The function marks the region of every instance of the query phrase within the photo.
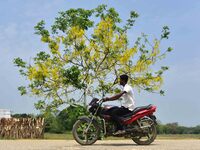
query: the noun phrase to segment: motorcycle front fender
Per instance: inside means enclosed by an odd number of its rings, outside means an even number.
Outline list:
[[[93,121],[91,122],[93,123],[97,126],[99,127],[99,125],[96,119],[91,120],[93,119],[91,118],[90,118],[87,116],[81,116],[77,119],[79,120],[83,120],[89,122]]]
[[[77,118],[79,119],[77,120],[83,120],[88,121],[92,120],[87,116],[81,116]]]

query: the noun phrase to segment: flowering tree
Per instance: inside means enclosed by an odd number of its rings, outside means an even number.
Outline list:
[[[152,71],[152,66],[159,60],[165,57],[166,53],[172,50],[170,47],[163,51],[160,48],[160,42],[164,39],[168,39],[169,33],[169,29],[166,25],[162,30],[161,37],[150,42],[147,35],[143,34],[133,43],[129,42],[127,34],[129,30],[134,24],[138,14],[132,10],[130,13],[130,17],[124,25],[123,25],[118,13],[114,8],[109,8],[105,5],[101,5],[96,8],[90,10],[80,9],[70,9],[64,12],[60,12],[51,29],[47,30],[45,27],[45,23],[42,19],[35,27],[35,33],[41,37],[41,41],[48,45],[48,50],[39,52],[33,59],[33,63],[29,64],[20,58],[14,59],[14,63],[19,69],[21,75],[27,78],[29,82],[28,85],[18,87],[22,95],[30,93],[41,98],[35,105],[37,109],[44,110],[48,108],[55,109],[64,104],[79,102],[83,99],[84,104],[86,104],[86,96],[91,96],[99,94],[103,92],[111,93],[118,92],[118,88],[115,85],[119,76],[122,74],[127,74],[130,78],[130,84],[135,87],[151,92],[157,92],[164,95],[164,91],[160,90],[161,85],[163,82],[163,72],[169,68],[163,65],[159,70]]]

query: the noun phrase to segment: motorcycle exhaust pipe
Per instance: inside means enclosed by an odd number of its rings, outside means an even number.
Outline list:
[[[148,128],[152,126],[150,125],[146,125],[148,126],[143,126],[139,128],[141,129]]]
[[[143,126],[136,128],[131,128],[125,129],[126,133],[136,131],[141,131],[142,129],[151,127],[151,125],[146,125],[148,126]]]
[[[125,129],[126,133],[127,133],[140,130],[140,128],[128,128],[130,129]]]

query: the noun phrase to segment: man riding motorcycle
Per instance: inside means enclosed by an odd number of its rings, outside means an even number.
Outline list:
[[[120,116],[122,116],[134,110],[135,106],[135,99],[133,89],[130,85],[127,84],[128,80],[128,76],[125,74],[120,76],[120,85],[124,86],[123,87],[123,91],[122,92],[115,95],[111,97],[102,98],[104,102],[117,100],[122,97],[123,97],[122,105],[121,107],[117,107],[110,112],[110,114],[112,118],[113,122],[114,120],[117,126],[117,129],[115,133],[115,135],[122,134],[126,131],[123,129],[123,125],[122,125],[120,120]]]
[[[90,114],[87,116],[80,116],[74,124],[72,130],[73,136],[76,141],[77,142],[82,145],[90,145],[95,143],[99,138],[101,134],[105,137],[111,136],[129,138],[133,140],[136,143],[140,145],[148,145],[152,143],[155,139],[157,135],[156,122],[156,118],[154,114],[156,110],[156,106],[152,105],[145,106],[139,107],[134,108],[135,100],[133,90],[131,86],[127,84],[128,80],[128,75],[120,75],[120,85],[124,86],[122,92],[111,97],[107,97],[102,99],[94,98],[92,100],[89,104],[88,111]],[[103,102],[116,100],[123,97],[122,106],[120,107],[115,106],[115,107],[102,106]]]

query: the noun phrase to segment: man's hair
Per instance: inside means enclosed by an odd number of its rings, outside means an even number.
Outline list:
[[[120,79],[126,82],[127,84],[128,80],[128,76],[125,74],[124,74],[120,76]]]

